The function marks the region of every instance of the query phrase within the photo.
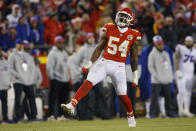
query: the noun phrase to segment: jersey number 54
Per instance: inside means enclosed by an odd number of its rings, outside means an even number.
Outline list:
[[[125,40],[118,46],[112,42],[119,42],[120,40],[121,39],[116,37],[110,36],[109,39],[108,46],[111,47],[107,49],[107,52],[110,54],[114,55],[119,51],[121,53],[121,57],[127,57],[127,53],[128,49],[129,41]]]

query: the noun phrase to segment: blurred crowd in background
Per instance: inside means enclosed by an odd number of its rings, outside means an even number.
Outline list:
[[[27,40],[35,46],[46,45],[54,45],[54,39],[57,35],[61,35],[65,38],[67,49],[70,55],[74,52],[76,44],[84,44],[85,34],[92,31],[97,37],[101,28],[105,23],[113,22],[117,10],[126,7],[130,8],[135,15],[135,28],[138,28],[143,33],[143,37],[142,45],[147,45],[152,43],[152,37],[157,34],[161,34],[164,38],[165,43],[174,49],[177,43],[183,42],[185,35],[192,33],[195,29],[195,23],[196,19],[195,12],[195,0],[123,0],[56,0],[58,1],[48,0],[1,0],[0,27],[1,29],[0,42],[5,51],[15,47],[15,39],[19,37],[23,40]]]
[[[11,87],[14,87],[15,101],[12,119],[18,122],[22,122],[25,113],[28,119],[34,121],[38,113],[35,100],[36,94],[35,88],[39,87],[43,76],[38,67],[39,63],[38,56],[48,56],[48,60],[46,68],[47,76],[50,82],[50,91],[46,92],[48,98],[44,104],[48,105],[48,108],[44,108],[46,113],[46,119],[50,121],[61,120],[67,120],[68,115],[63,113],[59,105],[69,101],[69,93],[77,90],[80,86],[86,77],[86,73],[80,69],[89,60],[93,50],[98,42],[100,30],[105,24],[114,22],[115,16],[117,11],[122,8],[130,8],[134,14],[134,24],[130,27],[139,30],[142,34],[142,39],[139,43],[139,51],[138,56],[141,57],[140,68],[141,83],[140,88],[140,93],[136,96],[137,89],[129,88],[128,92],[135,106],[136,97],[146,101],[146,108],[147,117],[155,117],[158,111],[150,112],[150,109],[155,107],[149,107],[151,94],[151,88],[146,88],[146,82],[143,78],[149,78],[148,74],[144,74],[144,69],[148,67],[148,56],[155,42],[153,38],[156,34],[161,36],[172,60],[177,44],[184,44],[186,36],[192,36],[194,43],[196,40],[196,0],[0,0],[0,45],[2,53],[1,57],[9,58],[7,63],[11,68],[12,80],[5,82],[9,83],[12,82],[12,85],[5,88],[0,88],[0,90],[6,90]],[[97,85],[89,94],[77,107],[77,115],[75,114],[79,120],[91,120],[96,116],[106,120],[117,116],[125,117],[126,113],[117,103],[119,103],[115,95],[114,88],[111,88],[111,81],[109,78],[102,83]],[[178,113],[176,96],[177,92],[174,85],[171,90],[173,93],[169,99],[173,104],[168,114],[168,104],[166,111],[162,111],[162,116],[176,117]],[[7,109],[3,108],[3,120],[8,121]],[[23,48],[26,50],[20,59],[17,56]],[[7,92],[2,94],[3,102],[7,96]],[[19,69],[23,69],[27,73],[19,73]],[[127,78],[129,87],[132,78]],[[170,84],[175,80],[172,77]],[[8,69],[2,68],[1,72]],[[34,68],[36,71],[28,71]],[[24,61],[25,57],[29,60]],[[173,65],[172,69],[175,73]],[[21,94],[25,91],[25,95]],[[8,105],[4,103],[4,107]]]

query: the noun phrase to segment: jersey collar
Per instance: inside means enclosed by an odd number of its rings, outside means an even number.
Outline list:
[[[128,27],[122,28],[121,28],[117,26],[118,29],[121,33],[125,33],[128,29]]]

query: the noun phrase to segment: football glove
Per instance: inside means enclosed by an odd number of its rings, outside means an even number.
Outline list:
[[[88,69],[83,67],[82,69],[82,73],[85,74],[89,73],[88,72]]]
[[[134,88],[138,86],[134,83],[132,81],[131,83],[131,87],[135,87]]]
[[[177,70],[175,74],[176,74],[176,78],[178,79],[182,79],[183,75],[181,71],[179,70]]]
[[[82,72],[83,74],[87,74],[93,63],[90,61],[89,60],[88,64],[87,64],[82,68]]]
[[[138,70],[135,70],[133,73],[133,77],[132,86],[135,87],[138,85]]]

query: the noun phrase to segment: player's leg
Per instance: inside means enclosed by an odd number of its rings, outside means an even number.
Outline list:
[[[92,87],[101,81],[106,77],[105,66],[103,61],[101,60],[95,64],[91,69],[87,77],[87,80],[85,80],[81,87],[78,89],[72,100],[69,104],[65,105],[66,104],[61,104],[61,107],[65,110],[69,110],[67,111],[71,110],[71,113],[73,113],[73,109],[75,108],[77,104],[82,98],[86,96]]]
[[[131,100],[132,102],[133,113],[134,111],[135,113],[135,108],[136,94],[137,88],[133,87],[132,88],[132,83],[131,82],[127,82],[127,94]]]
[[[151,98],[150,98],[146,100],[145,100],[146,114],[145,118],[146,116],[146,118],[150,118],[150,108],[151,102]]]
[[[165,103],[165,98],[161,96],[159,96],[158,100],[160,112],[160,117],[166,117]]]
[[[158,99],[160,95],[161,89],[161,84],[158,84],[152,83],[152,94],[151,98],[150,111],[150,117],[152,118],[156,117],[156,116],[158,112]]]
[[[174,114],[172,110],[172,109],[171,105],[172,107],[171,102],[172,98],[171,97],[171,84],[163,84],[162,87],[162,92],[164,96],[165,100],[165,107],[167,116],[174,116]]]
[[[106,74],[104,66],[104,62],[100,61],[94,65],[90,71],[87,77],[87,79],[83,84],[78,90],[73,98],[74,102],[74,104],[77,104],[79,101],[81,99],[88,94],[88,93],[92,87],[101,81],[106,77]]]
[[[194,116],[190,111],[191,96],[192,92],[193,84],[193,75],[189,74],[188,76],[187,74],[186,85],[185,91],[184,102],[185,100],[184,104],[184,108],[185,110],[184,111],[185,115],[189,117],[193,117]]]
[[[8,116],[6,115],[8,115],[8,111],[7,100],[7,90],[1,90],[0,92],[0,96],[2,104],[2,110],[3,120],[6,122],[8,120]]]
[[[14,105],[15,109],[15,120],[18,121],[19,119],[19,122],[21,118],[22,120],[21,116],[22,112],[21,111],[22,107],[21,109],[21,104],[20,100],[21,102],[21,97],[23,89],[24,89],[23,85],[19,84],[15,83],[17,84],[14,84],[14,89],[15,97],[15,101]]]
[[[114,73],[111,73],[112,80],[115,87],[116,93],[119,97],[121,103],[124,107],[127,113],[128,125],[130,127],[135,127],[136,125],[136,121],[135,121],[133,112],[132,107],[131,99],[128,97],[127,92],[127,87],[126,78],[125,69],[123,67],[119,66],[118,66],[116,70],[115,69]]]
[[[179,113],[178,111],[179,115],[179,116],[183,116],[184,110],[183,106],[184,102],[184,98],[185,86],[185,79],[186,79],[184,75],[183,78],[179,79],[176,80],[177,84],[178,92],[177,97],[178,109]]]

